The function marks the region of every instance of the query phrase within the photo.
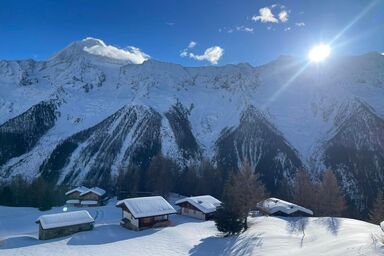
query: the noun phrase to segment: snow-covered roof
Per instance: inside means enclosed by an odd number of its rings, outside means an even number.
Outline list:
[[[36,223],[40,223],[43,229],[51,229],[53,228],[69,226],[94,222],[94,220],[88,211],[83,210],[81,211],[68,212],[53,214],[43,215],[39,217],[36,221]]]
[[[97,201],[91,200],[83,200],[85,201],[81,201],[81,205],[96,205],[99,203]]]
[[[276,198],[269,198],[258,203],[257,206],[261,208],[270,214],[273,214],[279,211],[283,212],[287,214],[291,214],[297,211],[300,211],[306,213],[313,216],[313,212],[310,210],[301,206],[295,204]]]
[[[216,208],[221,205],[221,201],[209,195],[204,195],[200,196],[197,196],[184,198],[179,200],[175,202],[176,206],[184,202],[188,202],[189,203],[204,213],[210,213],[216,211]]]
[[[86,190],[82,192],[81,192],[80,196],[82,196],[88,193],[94,193],[98,195],[99,196],[103,196],[106,192],[106,191],[98,187],[93,187],[91,188]]]
[[[71,190],[70,190],[64,194],[67,195],[74,193],[75,192],[77,192],[82,193],[89,190],[90,189],[84,186],[80,186],[75,188]]]
[[[76,199],[70,199],[72,200],[68,200],[67,199],[66,204],[75,204],[80,203],[80,200]]]
[[[121,208],[121,205],[125,205],[131,213],[135,218],[139,218],[152,216],[156,216],[176,213],[176,211],[163,197],[159,196],[152,196],[150,197],[141,197],[125,199],[117,202],[116,206]]]

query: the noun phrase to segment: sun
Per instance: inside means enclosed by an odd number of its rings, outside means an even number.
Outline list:
[[[313,62],[319,62],[323,61],[330,55],[331,51],[331,49],[329,45],[323,44],[319,44],[315,46],[309,51],[308,58]]]

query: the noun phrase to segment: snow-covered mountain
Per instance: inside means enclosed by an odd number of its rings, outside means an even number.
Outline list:
[[[271,190],[275,192],[282,183],[290,184],[297,168],[308,168],[315,176],[327,167],[331,167],[337,172],[340,182],[351,201],[362,207],[384,181],[383,163],[384,159],[384,56],[378,53],[370,53],[359,56],[333,58],[319,65],[284,55],[272,62],[256,68],[246,64],[190,68],[175,64],[159,62],[134,49],[125,50],[110,46],[98,39],[88,38],[71,44],[46,61],[0,61],[0,177],[4,180],[19,174],[32,179],[42,174],[58,183],[80,184],[85,180],[95,183],[114,177],[120,168],[132,164],[145,167],[153,156],[160,153],[175,159],[181,165],[188,165],[207,157],[223,168],[235,167],[246,157]]]

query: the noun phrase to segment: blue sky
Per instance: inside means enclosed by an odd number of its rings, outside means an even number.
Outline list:
[[[121,1],[76,0],[60,1],[15,0],[9,1],[3,0],[0,6],[0,59],[25,59],[30,58],[44,60],[73,41],[79,40],[89,36],[102,39],[105,43],[120,47],[134,46],[155,59],[182,64],[188,66],[210,65],[216,62],[220,65],[231,63],[248,62],[256,66],[272,60],[283,54],[305,57],[310,47],[319,42],[329,42],[340,34],[332,44],[334,55],[353,55],[373,51],[384,52],[384,0],[320,0],[285,1],[259,0],[232,1],[226,0],[143,0]],[[209,48],[213,49],[214,60],[203,54]],[[195,47],[187,48],[191,41],[196,42]],[[346,32],[340,32],[350,24]]]

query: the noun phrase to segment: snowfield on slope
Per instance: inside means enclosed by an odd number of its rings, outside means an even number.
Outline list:
[[[255,217],[249,218],[250,228],[239,236],[223,237],[216,229],[213,221],[202,221],[174,214],[170,219],[172,223],[170,227],[150,229],[138,232],[128,230],[118,225],[121,215],[120,210],[114,207],[115,201],[106,206],[91,208],[81,208],[88,210],[97,221],[94,230],[51,240],[41,241],[37,240],[37,226],[34,222],[42,214],[61,212],[63,208],[57,207],[47,212],[41,212],[33,208],[11,207],[0,207],[0,255],[32,255],[69,255],[73,256],[80,255],[104,256],[123,255],[213,255],[265,255],[269,256],[280,255],[349,255],[384,255],[384,246],[380,241],[373,239],[384,236],[379,226],[356,220],[343,218],[299,218]],[[77,210],[71,207],[69,211]]]

